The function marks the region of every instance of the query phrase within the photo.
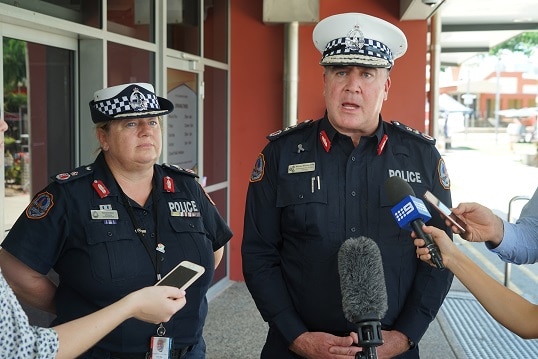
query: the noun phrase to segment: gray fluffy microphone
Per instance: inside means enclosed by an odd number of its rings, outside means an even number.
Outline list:
[[[339,251],[338,260],[338,264],[342,296],[342,303],[344,314],[347,320],[353,323],[358,323],[365,316],[370,316],[374,313],[378,319],[382,318],[387,310],[387,295],[381,256],[378,246],[372,239],[365,237],[349,238],[343,243]]]
[[[348,238],[342,245],[338,254],[338,266],[342,297],[342,305],[345,318],[349,321],[357,325],[358,345],[363,348],[363,352],[357,354],[356,358],[378,358],[375,347],[383,344],[380,320],[385,314],[387,310],[387,295],[381,256],[378,246],[372,239],[366,237]]]

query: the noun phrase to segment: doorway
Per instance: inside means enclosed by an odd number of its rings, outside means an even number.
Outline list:
[[[3,51],[3,75],[4,117],[9,127],[4,136],[4,175],[5,179],[4,198],[4,230],[8,231],[27,205],[34,194],[48,184],[51,176],[75,168],[75,144],[74,59],[75,51],[36,43],[9,37],[2,37]]]
[[[194,65],[179,60],[170,62],[170,66],[167,70],[167,98],[173,102],[175,107],[174,112],[167,116],[167,121],[164,142],[164,161],[188,169],[192,170],[198,174],[200,183],[206,192],[210,196],[223,217],[227,218],[227,210],[229,206],[227,161],[228,155],[228,132],[226,101],[227,78],[225,71],[216,69],[209,66]],[[224,257],[215,272],[212,285],[226,278],[228,273],[228,249],[226,245]],[[193,68],[201,70],[192,72]]]

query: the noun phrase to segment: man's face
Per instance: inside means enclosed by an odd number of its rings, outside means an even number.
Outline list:
[[[354,66],[326,66],[324,74],[324,95],[329,121],[341,133],[346,134],[354,138],[372,134],[377,127],[383,101],[387,99],[390,82],[388,69],[380,68],[370,68]]]

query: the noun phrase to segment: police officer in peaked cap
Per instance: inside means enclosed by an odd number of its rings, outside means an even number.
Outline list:
[[[60,324],[96,311],[140,288],[153,285],[182,261],[186,260],[205,267],[205,273],[186,290],[186,306],[167,323],[153,324],[133,319],[126,321],[80,358],[105,359],[147,359],[159,339],[169,343],[162,354],[172,359],[205,359],[205,345],[202,332],[207,312],[206,293],[223,253],[223,247],[233,234],[212,201],[197,181],[194,172],[168,164],[156,165],[162,149],[161,116],[173,112],[173,104],[167,99],[157,96],[152,85],[145,83],[129,83],[96,91],[90,107],[100,149],[95,162],[52,177],[53,182],[37,193],[15,224],[2,244],[1,267],[14,269],[4,273],[17,295],[30,305],[57,315],[52,325]],[[52,268],[60,275],[58,287],[45,276]]]
[[[266,342],[261,351],[261,358],[328,358],[334,356],[353,358],[362,349],[357,346],[357,325],[346,320],[343,312],[337,260],[340,245],[348,238],[364,236],[375,240],[381,252],[388,299],[388,310],[381,320],[383,344],[376,348],[379,357],[419,358],[419,342],[438,311],[451,285],[453,274],[429,266],[417,259],[410,231],[399,228],[390,211],[392,205],[384,192],[384,183],[390,176],[400,176],[409,183],[418,197],[428,190],[451,207],[450,182],[444,162],[430,137],[401,123],[384,121],[381,115],[382,104],[387,98],[391,84],[390,74],[397,58],[403,55],[408,47],[404,32],[387,21],[361,13],[346,13],[327,17],[318,23],[313,32],[314,45],[320,51],[326,112],[319,120],[303,122],[269,135],[268,142],[256,159],[248,188],[242,247],[243,271],[247,286],[263,318],[269,325]],[[434,216],[429,223],[450,232],[441,218]]]

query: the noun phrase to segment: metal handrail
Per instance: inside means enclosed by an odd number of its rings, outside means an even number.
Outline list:
[[[510,199],[508,206],[507,221],[511,223],[511,220],[512,204],[517,201],[523,200],[527,201],[531,198],[527,196],[515,196]],[[505,266],[504,283],[505,286],[508,287],[510,282],[511,268],[511,264],[513,263],[505,262]]]

